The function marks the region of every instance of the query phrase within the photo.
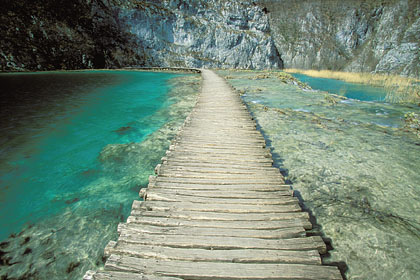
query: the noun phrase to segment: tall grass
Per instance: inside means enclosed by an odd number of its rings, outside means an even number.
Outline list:
[[[383,87],[387,93],[386,100],[393,103],[416,103],[420,105],[420,81],[419,79],[404,77],[397,75],[363,73],[341,72],[326,70],[310,70],[290,69],[286,69],[283,71],[290,73],[298,73],[314,77],[337,79],[348,82],[369,85],[379,87]]]

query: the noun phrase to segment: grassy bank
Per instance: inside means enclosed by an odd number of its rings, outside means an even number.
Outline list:
[[[397,75],[362,73],[340,72],[325,70],[318,71],[314,70],[287,69],[283,70],[290,73],[298,73],[314,77],[324,78],[337,79],[352,83],[356,83],[380,87],[383,87],[387,93],[386,100],[393,103],[411,103],[420,104],[420,80],[413,78],[404,77]]]

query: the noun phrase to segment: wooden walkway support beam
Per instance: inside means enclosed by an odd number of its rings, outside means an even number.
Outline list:
[[[202,70],[203,83],[202,92],[195,107],[159,165],[155,169],[157,176],[151,176],[148,188],[139,192],[144,201],[134,201],[131,214],[126,223],[119,224],[119,241],[111,241],[105,249],[105,254],[108,258],[103,271],[88,271],[83,279],[305,279],[343,279],[337,267],[322,265],[320,255],[326,252],[326,246],[321,238],[316,236],[306,236],[305,229],[311,229],[308,214],[302,211],[290,187],[286,184],[278,169],[273,167],[271,153],[265,146],[265,140],[256,129],[256,125],[240,98],[223,79],[210,70]]]

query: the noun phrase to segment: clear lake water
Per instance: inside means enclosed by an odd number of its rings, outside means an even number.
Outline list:
[[[86,270],[103,267],[103,250],[108,241],[117,239],[117,223],[125,221],[134,199],[139,199],[138,192],[141,187],[147,186],[149,176],[169,145],[170,141],[195,103],[200,83],[200,75],[188,75],[131,71],[78,71],[72,72],[18,73],[0,74],[1,98],[0,125],[0,279],[80,279]]]
[[[292,75],[301,81],[308,84],[312,89],[324,91],[340,95],[350,99],[355,99],[361,101],[374,101],[378,102],[385,101],[386,97],[386,91],[382,88],[364,85],[360,84],[350,83],[343,81],[335,79],[323,78],[319,78],[313,77],[306,75],[297,73]]]

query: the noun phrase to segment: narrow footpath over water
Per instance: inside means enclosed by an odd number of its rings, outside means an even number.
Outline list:
[[[148,188],[140,191],[145,201],[134,201],[131,214],[126,223],[120,224],[118,230],[120,235],[118,241],[111,241],[105,249],[105,254],[108,258],[103,271],[88,271],[83,279],[289,279],[343,279],[337,267],[322,265],[320,255],[326,252],[326,246],[320,236],[306,236],[305,230],[312,227],[307,213],[302,211],[289,185],[286,185],[278,169],[272,166],[273,161],[269,150],[265,148],[265,141],[240,98],[224,80],[209,70],[202,70],[203,82],[202,92],[197,104],[160,164],[156,168],[156,175],[150,178]]]

